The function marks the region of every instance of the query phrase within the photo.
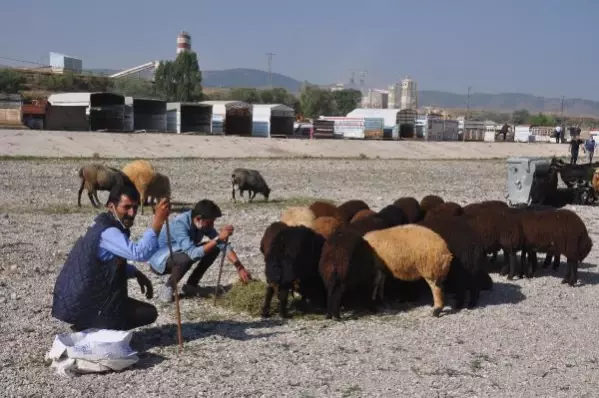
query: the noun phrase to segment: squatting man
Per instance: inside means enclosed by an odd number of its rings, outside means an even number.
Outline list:
[[[139,194],[134,186],[117,184],[110,192],[106,205],[107,211],[96,216],[84,235],[77,240],[67,258],[56,280],[53,295],[52,316],[69,324],[75,332],[90,328],[128,330],[153,323],[158,317],[156,306],[128,297],[127,280],[135,277],[147,299],[153,298],[153,288],[149,279],[133,265],[126,261],[146,262],[156,254],[161,253],[162,244],[166,242],[164,223],[170,212],[170,203],[168,199],[162,199],[155,208],[155,213],[150,227],[145,230],[142,237],[134,243],[130,239],[130,229],[134,223],[139,204]],[[206,258],[218,256],[218,251],[209,248],[227,238],[233,231],[232,226],[227,226],[217,235],[213,229],[213,219],[195,219],[194,227],[201,226],[206,234],[217,238],[201,256],[193,256],[194,261],[200,260],[201,265],[208,267]],[[250,275],[241,264],[232,250],[228,248],[229,258],[236,266],[241,278],[244,282],[250,279]],[[174,226],[179,232],[177,242],[181,240],[179,221],[187,213],[183,213],[173,221]],[[202,209],[199,205],[207,201],[200,201],[196,207]],[[185,248],[190,252],[190,247],[180,246]]]
[[[242,282],[247,283],[252,277],[239,260],[228,239],[233,233],[234,229],[233,225],[226,225],[217,232],[214,226],[215,220],[223,215],[220,209],[212,200],[203,199],[196,204],[193,209],[180,214],[169,223],[171,234],[171,241],[173,252],[173,258],[169,257],[165,227],[160,234],[159,239],[160,249],[148,260],[155,273],[162,275],[170,273],[171,275],[166,282],[160,295],[160,299],[165,302],[171,302],[173,298],[173,280],[176,285],[191,268],[193,264],[198,263],[182,288],[183,294],[192,296],[199,293],[198,283],[209,267],[213,264],[226,245],[226,255],[230,263],[234,265]]]

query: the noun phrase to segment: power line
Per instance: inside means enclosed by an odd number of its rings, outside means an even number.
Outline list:
[[[28,61],[14,58],[2,56],[0,56],[0,59],[5,60],[22,63],[29,64],[39,65],[45,67],[50,66],[48,65],[43,63],[32,61]]]

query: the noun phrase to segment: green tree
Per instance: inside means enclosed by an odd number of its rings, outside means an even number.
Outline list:
[[[26,81],[25,77],[20,73],[7,69],[0,69],[0,92],[8,93],[12,94],[14,93],[18,93],[23,90],[25,85]]]
[[[513,123],[516,124],[528,124],[530,119],[530,115],[529,111],[525,109],[521,109],[521,110],[514,111],[512,114]]]
[[[540,114],[535,115],[530,118],[530,122],[532,125],[539,126],[552,126],[556,125],[556,119],[553,115],[549,115],[542,113],[538,113]]]
[[[332,96],[335,102],[335,113],[340,116],[344,116],[358,107],[361,101],[362,97],[361,91],[353,89],[345,89],[343,90],[333,91]]]
[[[331,91],[321,89],[316,86],[308,84],[304,84],[300,94],[300,106],[305,118],[315,118],[321,115],[333,115],[335,104]]]
[[[230,93],[231,100],[241,101],[252,104],[256,104],[263,103],[262,98],[260,93],[257,89],[253,88],[233,88]]]
[[[162,61],[156,69],[155,74],[155,88],[157,93],[168,101],[187,102],[200,101],[203,99],[202,80],[202,76],[197,59],[196,53],[192,52],[181,52],[174,61]]]
[[[158,95],[155,90],[153,84],[151,81],[144,79],[128,77],[121,78],[115,79],[114,88],[112,91],[125,96],[131,96],[141,98],[154,98],[165,99]]]

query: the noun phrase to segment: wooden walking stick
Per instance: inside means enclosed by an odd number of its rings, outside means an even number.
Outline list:
[[[171,279],[174,291],[175,299],[177,320],[178,336],[178,341],[179,345],[178,350],[179,354],[183,348],[181,319],[179,301],[179,297],[176,277],[179,275],[174,275],[174,272],[171,273]],[[172,247],[170,229],[168,217],[165,221],[166,227],[166,235],[167,245],[169,250],[169,254],[171,262],[173,261],[173,251]],[[173,266],[173,271],[177,268]]]
[[[224,242],[225,243],[225,247],[222,254],[219,270],[216,287],[215,286],[215,291],[214,295],[213,304],[216,305],[216,301],[219,290],[222,272],[225,257],[226,257],[227,246],[228,242],[228,237],[227,237]]]

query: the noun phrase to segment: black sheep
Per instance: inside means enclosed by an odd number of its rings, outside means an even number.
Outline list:
[[[352,298],[366,298],[372,311],[376,311],[376,297],[372,297],[376,274],[376,268],[372,249],[360,234],[348,227],[344,227],[337,230],[327,239],[323,246],[319,266],[319,272],[327,291],[327,319],[334,318],[340,320],[340,309],[345,294],[351,291]]]
[[[337,207],[339,211],[343,214],[344,220],[348,224],[355,214],[361,210],[369,209],[368,204],[361,200],[354,199],[356,200],[350,200],[343,203]]]
[[[568,267],[562,282],[574,286],[578,279],[578,266],[586,257],[592,248],[593,244],[584,223],[578,215],[571,210],[561,209],[553,211],[529,211],[521,215],[521,223],[525,241],[525,246],[527,251],[551,253],[557,256],[565,255]],[[536,266],[536,255],[533,255],[527,272],[534,273]]]
[[[376,215],[385,221],[386,221],[389,227],[406,224],[408,223],[408,218],[406,214],[399,206],[393,205],[389,205],[381,209]]]
[[[444,202],[443,198],[437,195],[428,195],[424,197],[423,197],[420,202],[419,204],[423,214],[425,216],[427,212],[441,204],[445,203]]]
[[[489,283],[490,278],[484,268],[487,261],[482,242],[473,229],[463,217],[440,217],[421,221],[419,224],[432,230],[441,236],[454,256],[450,270],[445,281],[446,291],[454,293],[456,301],[455,308],[460,310],[464,305],[466,291],[470,292],[468,308],[472,308],[477,305],[480,291],[490,288]]]
[[[376,230],[384,229],[390,227],[389,222],[384,219],[377,214],[374,214],[363,218],[353,222],[347,225],[347,227],[362,236],[369,232]]]
[[[232,174],[232,197],[233,201],[236,201],[235,194],[235,186],[237,185],[241,197],[243,197],[243,192],[248,189],[249,201],[251,203],[257,193],[261,193],[264,197],[266,201],[268,201],[271,190],[260,173],[259,171],[250,169],[240,168],[236,168]]]
[[[415,198],[411,197],[402,197],[398,199],[392,204],[399,207],[403,210],[407,217],[409,223],[415,223],[419,221],[423,218],[422,210],[419,203]]]
[[[311,229],[304,226],[295,226],[284,228],[275,236],[267,253],[265,264],[265,272],[267,283],[265,298],[262,313],[263,317],[269,317],[270,305],[275,289],[278,289],[279,307],[280,317],[289,318],[287,307],[289,291],[296,291],[300,293],[303,304],[309,303],[318,306],[323,306],[325,302],[325,289],[318,272],[318,267],[323,244],[325,239]]]

